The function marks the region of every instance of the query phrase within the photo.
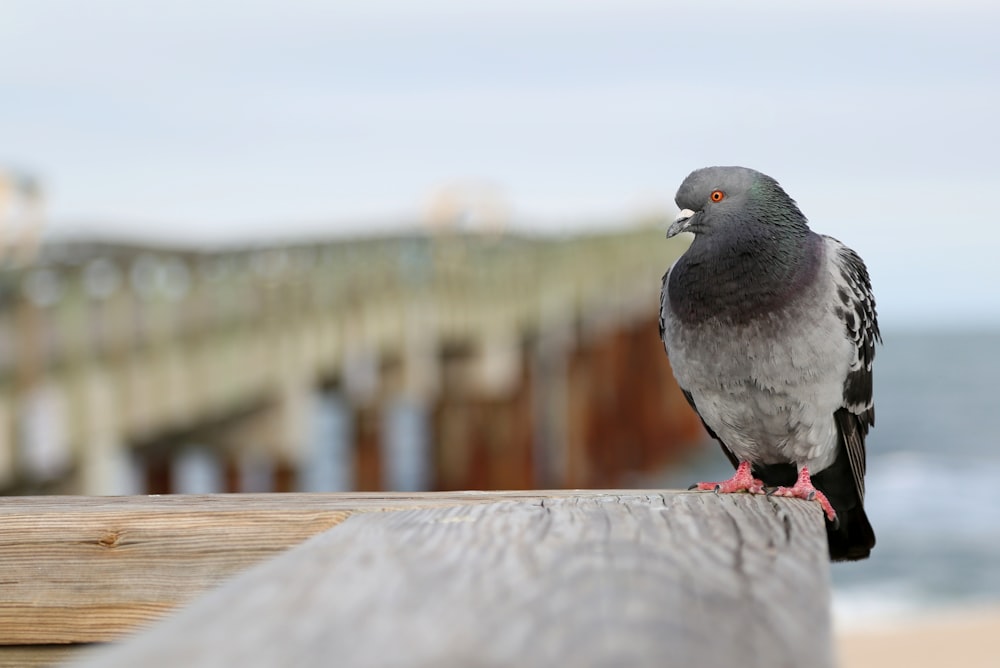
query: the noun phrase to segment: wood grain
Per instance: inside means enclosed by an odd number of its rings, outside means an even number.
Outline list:
[[[89,645],[13,645],[11,646],[0,646],[0,668],[47,668],[65,663],[79,656],[82,651],[90,649]]]
[[[97,642],[116,639],[126,632],[159,619],[172,609],[239,572],[345,520],[351,513],[421,507],[490,502],[494,500],[571,494],[573,492],[467,492],[416,494],[290,494],[111,497],[13,497],[0,499],[0,645]]]
[[[81,666],[351,666],[673,666],[832,666],[826,538],[818,507],[804,502],[759,497],[689,493],[628,494],[583,495],[358,514],[283,554],[243,573],[152,629],[116,646],[94,652]]]

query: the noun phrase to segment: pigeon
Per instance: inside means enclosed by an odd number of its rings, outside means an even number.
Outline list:
[[[691,244],[662,277],[659,331],[676,379],[685,397],[737,471],[728,481],[695,484],[692,488],[727,493],[743,491],[818,501],[824,511],[831,560],[856,560],[868,557],[876,539],[864,509],[865,438],[874,421],[871,372],[876,343],[881,343],[868,270],[860,256],[836,239],[812,232],[798,206],[775,179],[747,167],[707,167],[693,172],[682,182],[674,200],[681,211],[666,233],[669,238],[686,231],[695,234]]]

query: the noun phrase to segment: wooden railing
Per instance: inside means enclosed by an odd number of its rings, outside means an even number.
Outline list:
[[[825,667],[833,665],[826,538],[819,507],[802,501],[743,495],[649,491],[482,493],[90,498],[25,498],[0,500],[0,666],[48,665],[69,658],[94,667],[341,666],[702,666]]]

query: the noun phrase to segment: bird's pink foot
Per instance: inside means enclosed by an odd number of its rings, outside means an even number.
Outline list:
[[[794,486],[790,487],[779,487],[772,491],[770,495],[777,496],[795,498],[819,502],[828,520],[832,522],[836,521],[836,513],[825,495],[813,486],[809,472],[807,467],[803,467],[800,471]]]
[[[697,490],[714,491],[718,493],[731,493],[743,491],[754,494],[761,494],[765,493],[763,482],[753,477],[751,471],[751,466],[749,462],[743,461],[739,465],[733,477],[727,480],[719,482],[701,482],[691,486],[690,489]]]

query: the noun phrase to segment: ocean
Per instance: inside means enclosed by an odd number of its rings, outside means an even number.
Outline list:
[[[877,536],[877,545],[868,561],[832,565],[835,617],[840,627],[936,610],[1000,604],[1000,331],[996,332],[887,332],[876,356],[874,369],[876,424],[867,441],[866,507]],[[732,469],[714,444],[687,467],[669,473],[668,486],[681,487],[694,480],[730,475]]]
[[[834,564],[835,612],[844,623],[915,610],[1000,603],[1000,349],[1000,332],[988,333],[888,333],[875,359],[876,424],[868,442],[868,473],[866,479],[866,507],[879,541],[869,560],[855,564]]]

